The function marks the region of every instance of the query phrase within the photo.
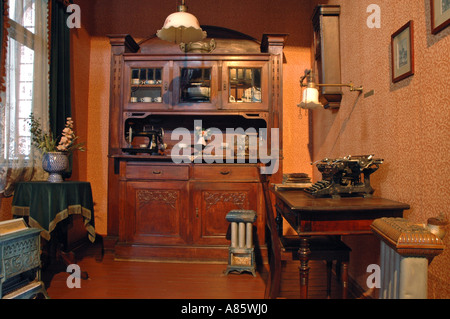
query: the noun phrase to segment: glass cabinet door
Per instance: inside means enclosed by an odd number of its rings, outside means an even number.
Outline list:
[[[145,65],[138,63],[129,64],[125,80],[130,84],[125,86],[125,100],[125,108],[128,109],[138,110],[159,109],[167,109],[170,102],[169,94],[167,94],[169,77],[168,69],[164,64],[156,63],[157,64],[149,63]]]
[[[190,109],[210,109],[216,107],[217,97],[217,81],[218,83],[217,67],[216,63],[208,61],[204,62],[195,62],[183,63],[176,63],[174,69],[174,106],[175,108]]]
[[[264,110],[268,109],[268,72],[267,63],[263,62],[232,62],[228,63],[225,63],[223,69],[223,91],[222,100],[224,109],[235,109]]]
[[[228,98],[229,102],[246,102],[261,103],[261,68],[230,67],[228,70],[229,74],[229,91]]]
[[[211,68],[181,68],[180,85],[180,103],[211,103]]]
[[[132,76],[131,81],[131,93],[130,102],[148,102],[162,103],[162,68],[135,68],[131,70]]]

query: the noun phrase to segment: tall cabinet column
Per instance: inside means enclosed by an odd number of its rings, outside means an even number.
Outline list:
[[[271,53],[271,85],[269,94],[271,94],[271,105],[269,118],[271,122],[270,127],[278,129],[279,139],[279,150],[278,170],[275,174],[271,175],[271,181],[278,183],[282,182],[283,152],[283,131],[282,127],[283,115],[283,56],[283,49],[288,36],[287,34],[264,34],[261,44],[261,52]]]
[[[112,241],[111,246],[115,243],[119,234],[119,198],[117,195],[119,192],[119,182],[118,174],[114,173],[118,171],[118,164],[112,156],[120,153],[119,144],[119,125],[122,115],[120,111],[121,107],[123,66],[123,53],[134,53],[139,50],[139,46],[130,35],[114,35],[110,37],[111,50],[110,91],[109,126],[108,161],[108,212],[107,229],[108,237],[105,243],[105,247],[108,248],[108,242]]]

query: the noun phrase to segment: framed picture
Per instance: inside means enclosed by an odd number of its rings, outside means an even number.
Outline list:
[[[404,79],[414,74],[414,26],[413,21],[409,21],[391,36],[391,42],[392,70],[392,80],[394,83]]]
[[[437,34],[445,28],[450,25],[450,0],[430,0],[431,4],[431,29],[433,34]]]

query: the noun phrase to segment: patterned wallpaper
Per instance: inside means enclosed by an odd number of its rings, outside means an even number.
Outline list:
[[[344,95],[341,107],[338,111],[318,110],[312,113],[313,133],[311,137],[315,160],[327,157],[339,157],[348,155],[373,154],[384,159],[385,163],[372,176],[373,185],[376,190],[375,195],[406,203],[412,207],[404,216],[418,223],[426,223],[428,218],[444,213],[450,218],[450,193],[448,185],[450,173],[450,90],[448,86],[450,77],[450,27],[435,35],[431,34],[429,0],[412,1],[408,0],[348,0],[328,2],[341,5],[341,59],[343,84],[352,81],[357,85],[363,85],[365,94],[374,89],[374,95],[366,98],[344,88]],[[391,82],[390,52],[391,35],[410,20],[414,20],[415,62],[415,75],[395,84]],[[429,298],[450,298],[450,248],[443,253],[434,259],[430,266],[429,279]],[[381,7],[381,28],[371,28],[367,27],[367,7],[374,2]],[[367,266],[370,262],[362,257],[351,268],[352,275],[358,277],[360,284],[364,287]],[[364,250],[357,245],[368,245],[378,250],[378,242],[369,239],[361,242],[359,238],[349,238],[355,251]],[[450,235],[445,240],[446,246],[450,247]]]

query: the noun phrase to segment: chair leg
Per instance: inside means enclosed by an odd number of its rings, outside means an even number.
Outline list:
[[[327,299],[330,299],[331,297],[331,287],[332,269],[332,261],[327,261]]]

